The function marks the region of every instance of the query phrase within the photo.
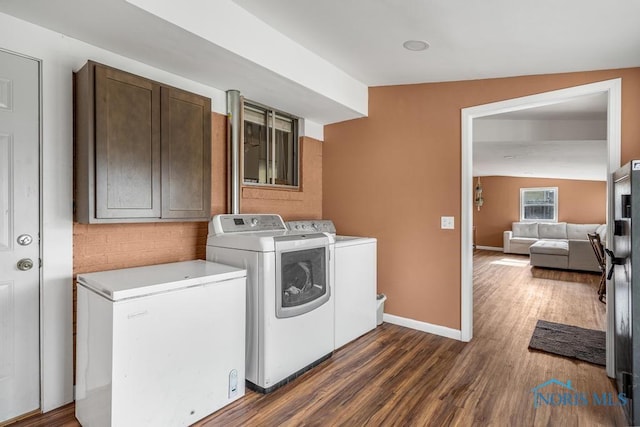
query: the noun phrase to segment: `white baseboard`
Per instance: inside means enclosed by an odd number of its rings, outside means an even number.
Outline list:
[[[406,318],[384,313],[382,319],[386,322],[420,331],[429,333],[461,341],[461,331],[438,325],[431,324],[429,323]]]
[[[493,251],[503,252],[503,247],[482,246],[481,246],[476,246],[476,249],[486,250]]]

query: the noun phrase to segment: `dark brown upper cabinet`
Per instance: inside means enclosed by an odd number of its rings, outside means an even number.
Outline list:
[[[211,100],[197,95],[173,88],[161,87],[162,117],[161,121],[162,171],[162,218],[208,218],[210,214],[211,180]],[[202,142],[209,141],[208,145]]]
[[[141,222],[155,221],[208,220],[210,215],[211,181],[211,100],[207,98],[90,61],[75,76],[75,201],[76,221],[83,223]]]

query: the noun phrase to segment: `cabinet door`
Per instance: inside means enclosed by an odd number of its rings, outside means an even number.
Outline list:
[[[160,188],[160,85],[147,79],[109,68],[96,65],[95,71],[96,181],[96,218],[157,218],[161,217]]]
[[[204,219],[208,221],[210,214],[211,179],[211,99],[170,87],[162,87],[162,218]]]

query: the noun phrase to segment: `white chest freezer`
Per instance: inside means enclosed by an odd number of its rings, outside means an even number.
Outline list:
[[[246,270],[206,261],[199,260],[78,275],[77,310],[76,393],[76,417],[83,426],[185,426],[190,425],[244,395],[245,388],[245,320]]]

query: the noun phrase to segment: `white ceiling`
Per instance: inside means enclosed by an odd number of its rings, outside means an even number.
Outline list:
[[[631,67],[640,65],[640,0],[486,0],[480,1],[458,0],[293,0],[234,0],[241,6],[265,22],[370,86],[477,79],[574,71]],[[432,46],[424,52],[411,52],[402,48],[402,43],[410,39],[425,40]]]
[[[290,75],[275,75],[269,67],[237,54],[242,50],[200,33],[192,26],[186,30],[184,15],[179,27],[171,14],[158,12],[175,4],[194,22],[219,28],[229,17],[219,15],[233,11],[230,6],[240,5],[246,13],[244,22],[235,22],[237,44],[260,44],[263,33],[254,25],[247,25],[247,16],[256,17],[292,43],[273,46],[271,53],[285,61],[288,55],[301,56],[294,46],[301,46],[367,86],[462,80],[640,66],[640,0],[489,0],[479,1],[457,0],[347,0],[184,0],[177,2],[169,0],[0,0],[0,11],[222,90],[238,89],[263,103],[275,103],[295,114],[314,119],[321,124],[350,119],[361,115],[354,108],[302,84]],[[401,45],[407,39],[424,39],[432,46],[422,53],[407,51]],[[308,73],[318,64],[309,57],[301,58],[310,63]],[[298,71],[303,75],[305,63]]]
[[[249,98],[300,116],[321,125],[366,116],[366,87],[370,86],[463,80],[632,67],[640,66],[640,0],[488,0],[480,1],[458,0],[268,0],[128,0],[0,0],[0,11],[122,55],[221,90],[238,89]],[[551,118],[556,116],[593,117],[604,114],[601,101],[583,99],[538,110],[514,113],[504,119],[517,120]],[[426,40],[431,46],[425,52],[406,51],[401,44],[408,39]],[[271,62],[263,58],[277,58]]]

